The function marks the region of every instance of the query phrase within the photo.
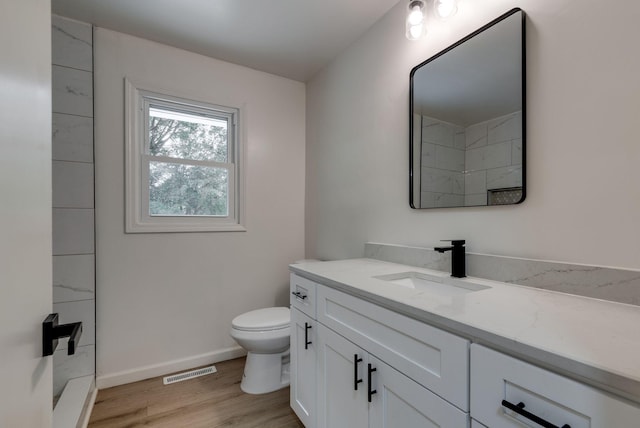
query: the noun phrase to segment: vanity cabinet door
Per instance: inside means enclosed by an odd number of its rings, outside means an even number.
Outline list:
[[[317,387],[318,401],[318,428],[368,428],[368,413],[366,368],[367,358],[363,350],[341,336],[318,323],[318,383]],[[354,383],[361,378],[363,382]]]
[[[445,401],[417,383],[381,361],[369,355],[369,362],[376,371],[372,373],[372,387],[376,392],[372,397],[372,402],[369,408],[370,428],[434,428],[438,427],[447,428],[461,428],[470,426],[468,415]]]
[[[356,297],[325,286],[317,286],[317,319],[321,323],[380,358],[404,374],[464,411],[469,410],[469,341],[429,325]]]
[[[318,323],[293,307],[291,313],[291,332],[290,345],[291,367],[290,404],[297,416],[307,428],[315,428],[316,424],[316,357],[317,345],[316,341],[317,335],[316,328]]]

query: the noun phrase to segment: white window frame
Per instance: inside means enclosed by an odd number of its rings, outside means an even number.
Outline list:
[[[239,118],[242,111],[238,108],[221,106],[140,88],[129,80],[125,80],[125,233],[186,232],[219,232],[246,231],[244,224],[244,184],[243,165],[244,147]],[[228,194],[228,216],[150,216],[149,211],[149,166],[151,161],[178,163],[193,165],[222,167],[228,170],[229,185]],[[149,136],[149,105],[173,108],[197,114],[208,114],[228,118],[228,162],[224,163],[208,161],[184,160],[148,154]]]

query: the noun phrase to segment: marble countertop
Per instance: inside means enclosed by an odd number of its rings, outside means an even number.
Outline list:
[[[591,385],[640,403],[640,307],[471,277],[459,280],[489,287],[483,290],[454,296],[449,296],[397,285],[374,277],[405,272],[416,272],[441,278],[443,282],[452,281],[447,273],[370,259],[351,259],[337,261],[295,264],[290,266],[291,271],[306,278],[359,297],[485,345]]]

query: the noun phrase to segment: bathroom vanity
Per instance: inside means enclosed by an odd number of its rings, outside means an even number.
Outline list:
[[[443,272],[368,259],[291,265],[291,406],[307,428],[410,427],[551,427],[574,428],[597,427],[634,427],[640,425],[640,340],[636,331],[640,321],[640,307],[598,300],[475,278],[453,279]]]

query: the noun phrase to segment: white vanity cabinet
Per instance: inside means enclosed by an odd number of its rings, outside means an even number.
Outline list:
[[[318,283],[295,274],[291,275],[292,307],[292,406],[307,428],[410,428],[414,427],[529,428],[547,427],[568,428],[640,428],[640,405],[637,400],[640,384],[637,359],[637,333],[626,326],[640,323],[640,311],[615,304],[482,280],[487,286],[486,290],[467,294],[464,299],[437,299],[428,293],[406,288],[391,289],[382,287],[380,278],[416,268],[364,259],[321,263],[297,269],[301,273],[318,279]],[[608,314],[602,320],[625,320],[618,323],[610,322],[590,336],[591,330],[580,328],[590,318],[584,314]],[[525,361],[527,349],[536,349],[536,362],[547,353],[549,367],[543,368],[506,354],[520,355]],[[304,349],[304,331],[309,331],[312,343]],[[594,387],[604,383],[610,391],[620,390],[620,396]],[[564,322],[560,332],[553,331],[554,319]],[[446,327],[447,331],[434,327],[431,323]],[[535,310],[530,309],[532,299],[536,301]],[[493,345],[504,352],[490,349]]]
[[[371,303],[292,274],[291,279],[292,302],[291,373],[291,406],[307,428],[409,428],[438,427],[463,428],[469,426],[468,407],[468,341]],[[302,313],[297,307],[311,300],[317,304],[305,306],[307,313]],[[313,297],[302,298],[296,291]],[[316,314],[316,319],[309,317],[311,313]]]

